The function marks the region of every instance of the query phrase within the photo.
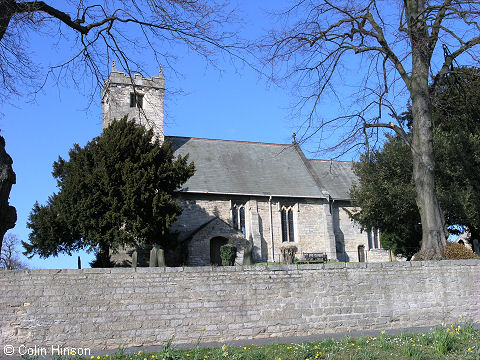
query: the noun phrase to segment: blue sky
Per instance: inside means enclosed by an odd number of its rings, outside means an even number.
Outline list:
[[[290,106],[294,100],[286,89],[279,88],[267,81],[250,68],[239,63],[233,65],[227,57],[217,63],[222,72],[207,65],[200,57],[178,48],[179,59],[174,66],[181,76],[176,75],[165,68],[166,89],[183,90],[183,95],[169,94],[166,99],[166,135],[170,135],[280,143],[290,143],[300,119],[291,116]],[[45,204],[49,195],[56,191],[56,183],[51,174],[52,164],[60,156],[65,157],[74,143],[84,145],[94,137],[100,135],[102,127],[100,97],[99,93],[89,106],[89,95],[67,80],[59,85],[49,81],[33,101],[29,96],[13,99],[13,104],[3,104],[2,111],[4,115],[0,120],[1,134],[6,138],[6,149],[14,161],[13,166],[17,176],[17,184],[12,187],[10,202],[17,210],[18,218],[16,227],[10,232],[27,241],[29,232],[26,226],[28,216],[35,201]],[[258,2],[238,0],[238,7],[246,24],[243,36],[252,39],[274,26],[262,8],[274,9],[279,3],[275,1]],[[55,53],[61,52],[52,41],[45,37],[40,38],[33,34],[30,47],[38,61],[46,66],[55,62]],[[77,268],[77,253],[72,256],[60,256],[44,260],[37,257],[27,261],[31,268]],[[321,109],[324,114],[333,114],[341,111],[327,101]],[[156,75],[158,71],[156,63],[147,61],[148,76]],[[93,256],[82,252],[82,262],[85,267]],[[315,142],[305,143],[304,148],[315,148]],[[330,154],[317,154],[318,158],[329,158]],[[351,160],[347,155],[343,160]]]

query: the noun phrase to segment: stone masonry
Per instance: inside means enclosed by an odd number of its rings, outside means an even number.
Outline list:
[[[145,78],[140,74],[135,74],[130,77],[121,71],[117,71],[116,67],[114,62],[112,70],[102,89],[103,130],[115,119],[119,120],[128,114],[129,119],[134,119],[139,123],[149,128],[153,128],[155,134],[162,142],[164,138],[164,104],[165,82],[164,76],[160,67],[158,76],[149,78]],[[142,97],[141,106],[131,102],[131,96]]]
[[[378,330],[432,325],[457,322],[465,319],[480,322],[480,260],[464,260],[459,261],[367,263],[353,263],[259,266],[161,268],[123,268],[101,269],[0,271],[0,343],[12,345],[16,350],[20,345],[35,346],[89,347],[93,350],[114,349],[121,345],[138,346],[163,344],[174,334],[176,343],[194,343],[202,335],[202,341],[225,342],[238,339],[253,339],[283,336],[298,336],[351,331]]]
[[[298,248],[297,257],[302,258],[302,252],[327,252],[328,258],[354,262],[358,261],[358,247],[363,245],[366,251],[370,250],[368,246],[368,233],[360,231],[359,227],[351,221],[346,210],[354,208],[347,202],[336,202],[330,207],[326,201],[321,199],[302,199],[258,197],[249,197],[208,194],[179,193],[179,203],[183,210],[177,222],[172,226],[172,230],[187,234],[194,230],[214,217],[221,219],[226,223],[232,224],[232,204],[245,204],[246,217],[246,239],[252,242],[257,252],[255,260],[260,261],[279,261],[282,242],[280,212],[282,205],[293,205],[295,230],[295,244]],[[196,238],[192,238],[189,245],[190,253],[188,265],[199,266],[209,264],[209,239],[215,236],[222,236],[229,239],[232,229],[225,229],[224,233],[220,232],[205,234],[198,243]],[[366,260],[375,262],[390,261],[389,253],[382,249],[377,248],[372,256],[366,255]],[[335,240],[341,244],[341,254],[336,254]]]

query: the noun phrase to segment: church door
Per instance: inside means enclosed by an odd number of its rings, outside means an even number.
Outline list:
[[[221,237],[215,237],[210,240],[210,263],[213,265],[221,266],[222,262],[220,254],[220,247],[227,244],[228,242],[227,238]]]
[[[365,247],[363,245],[359,245],[361,246],[358,246],[358,256],[359,262],[365,262]]]

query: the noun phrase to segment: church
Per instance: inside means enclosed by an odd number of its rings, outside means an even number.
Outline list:
[[[162,141],[172,142],[176,154],[184,156],[188,154],[196,169],[195,174],[177,191],[177,198],[183,211],[171,230],[178,233],[180,242],[184,243],[187,249],[186,266],[202,266],[220,263],[219,248],[229,242],[237,247],[237,263],[241,265],[245,250],[250,247],[254,262],[279,262],[281,258],[280,248],[287,243],[297,246],[297,259],[304,259],[306,253],[324,253],[330,261],[372,262],[391,261],[391,253],[381,248],[379,231],[364,232],[350,220],[348,212],[354,210],[349,195],[349,190],[356,178],[350,162],[307,159],[295,139],[291,144],[279,144],[187,137],[167,136],[164,132],[164,103],[165,81],[161,68],[157,77],[145,78],[139,73],[131,77],[116,69],[115,62],[102,90],[102,105],[103,129],[113,121],[127,115],[143,125],[153,128],[155,135]]]

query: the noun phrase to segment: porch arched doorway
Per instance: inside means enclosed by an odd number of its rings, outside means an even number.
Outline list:
[[[218,236],[211,239],[210,240],[210,262],[212,265],[221,266],[222,262],[220,254],[220,247],[227,244],[229,240],[225,238],[220,236]]]

